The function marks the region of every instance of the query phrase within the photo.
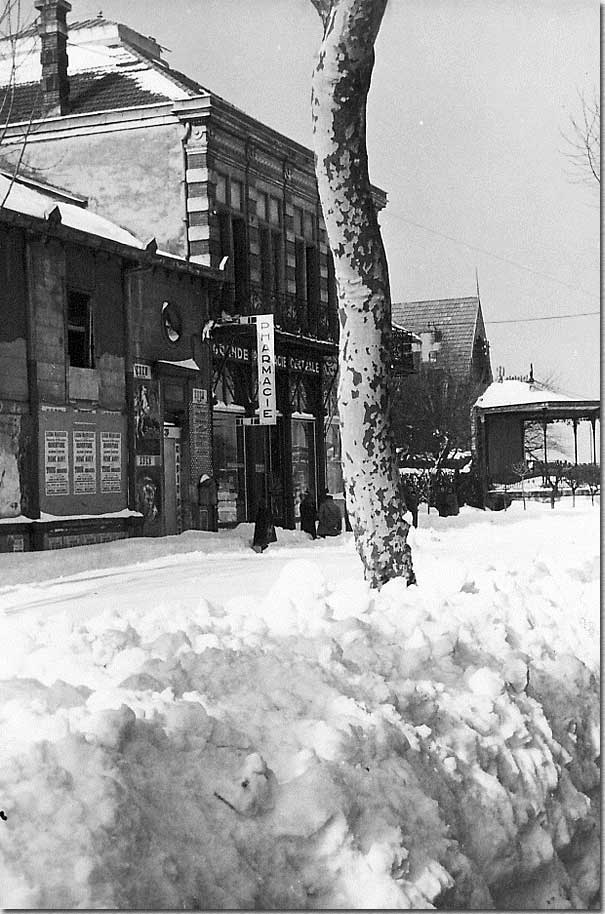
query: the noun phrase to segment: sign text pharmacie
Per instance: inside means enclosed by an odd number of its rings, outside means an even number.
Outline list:
[[[275,352],[274,337],[274,320],[272,314],[256,316],[257,351],[258,383],[259,425],[275,425],[277,421],[276,394]]]

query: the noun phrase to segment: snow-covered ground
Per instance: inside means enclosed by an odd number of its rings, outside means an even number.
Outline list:
[[[578,507],[515,503],[505,514],[466,510],[452,519],[423,514],[411,536],[418,587],[392,581],[378,593],[367,590],[350,535],[314,543],[300,532],[280,531],[279,542],[259,556],[250,549],[251,526],[220,534],[189,533],[159,540],[133,540],[48,553],[0,556],[1,711],[0,786],[1,903],[6,907],[165,908],[583,908],[593,903],[598,887],[599,509],[582,500]]]

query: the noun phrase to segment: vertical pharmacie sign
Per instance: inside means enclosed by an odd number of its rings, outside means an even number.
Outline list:
[[[257,339],[258,394],[259,408],[259,425],[275,425],[277,420],[276,399],[276,380],[274,334],[274,322],[273,315],[258,315],[256,319]]]

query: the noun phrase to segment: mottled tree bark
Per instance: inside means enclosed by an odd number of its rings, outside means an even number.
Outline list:
[[[387,378],[391,315],[388,269],[370,186],[366,142],[366,105],[374,62],[374,44],[388,0],[312,0],[324,23],[324,35],[313,79],[312,109],[318,185],[330,247],[333,252],[339,304],[340,334],[338,402],[341,426],[345,491],[357,549],[364,566],[366,580],[377,587],[394,577],[403,576],[409,584],[415,581],[407,538],[409,526],[403,519],[405,507],[389,419]]]

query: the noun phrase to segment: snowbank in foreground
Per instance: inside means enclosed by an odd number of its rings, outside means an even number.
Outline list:
[[[361,582],[352,550],[348,577],[331,581],[325,543],[299,549],[300,559],[285,556],[280,576],[267,584],[262,599],[246,596],[245,559],[232,544],[234,574],[242,574],[240,592],[219,605],[204,598],[204,576],[212,575],[211,561],[200,573],[197,599],[156,600],[152,586],[123,601],[115,590],[103,611],[83,621],[74,613],[18,613],[0,617],[0,636],[5,647],[0,685],[0,804],[8,817],[0,832],[4,868],[1,903],[8,907],[225,908],[587,907],[598,888],[597,797],[598,781],[598,512],[542,512],[523,514],[443,519],[416,533],[415,558],[421,586],[409,588],[395,580],[375,594]]]

